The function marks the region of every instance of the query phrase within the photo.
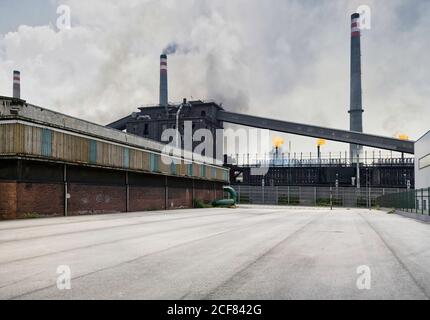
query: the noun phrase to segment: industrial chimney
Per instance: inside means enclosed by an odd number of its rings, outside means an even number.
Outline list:
[[[364,111],[362,107],[362,98],[361,75],[361,45],[360,18],[360,14],[354,13],[351,17],[351,65],[350,100],[350,108],[349,112],[350,116],[350,131],[363,132],[362,118],[362,114]],[[350,156],[352,161],[355,162],[362,151],[362,146],[354,145],[350,144]]]
[[[167,65],[167,55],[163,53],[160,57],[160,91],[159,102],[160,106],[165,106],[167,112],[168,100],[168,86]]]
[[[20,72],[15,70],[14,72],[13,70],[13,98],[14,98],[20,99]]]

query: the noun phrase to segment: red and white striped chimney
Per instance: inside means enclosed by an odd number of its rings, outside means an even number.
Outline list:
[[[350,116],[350,131],[363,132],[362,114],[364,112],[362,104],[362,94],[361,71],[361,39],[360,18],[360,14],[354,13],[351,17],[351,68],[350,91],[350,108],[349,112]],[[350,145],[350,153],[352,162],[356,162],[362,151],[362,147],[357,145]]]
[[[13,70],[13,98],[14,98],[20,99],[20,72],[15,70],[14,72]]]
[[[351,36],[353,37],[360,36],[360,15],[357,13],[356,13],[351,16]]]
[[[167,55],[163,53],[160,57],[160,91],[159,102],[160,106],[163,106],[167,108],[168,104],[168,85],[167,64]]]

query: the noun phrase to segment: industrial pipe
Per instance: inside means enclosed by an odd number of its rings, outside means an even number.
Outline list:
[[[222,199],[213,201],[212,205],[215,207],[227,206],[228,207],[233,206],[237,204],[237,193],[232,187],[228,186],[224,186],[223,189],[223,191],[229,193],[230,197],[230,199]]]

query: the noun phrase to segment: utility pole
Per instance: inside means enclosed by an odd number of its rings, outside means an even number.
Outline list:
[[[357,189],[360,189],[360,165],[359,161],[360,161],[359,157],[359,153],[357,153],[357,161],[356,165],[357,173]]]
[[[330,209],[332,212],[333,208],[333,199],[332,190],[332,186],[330,186]]]

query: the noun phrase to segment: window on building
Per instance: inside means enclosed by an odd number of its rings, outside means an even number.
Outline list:
[[[150,134],[149,133],[149,124],[144,124],[144,130],[143,134],[146,135]]]

